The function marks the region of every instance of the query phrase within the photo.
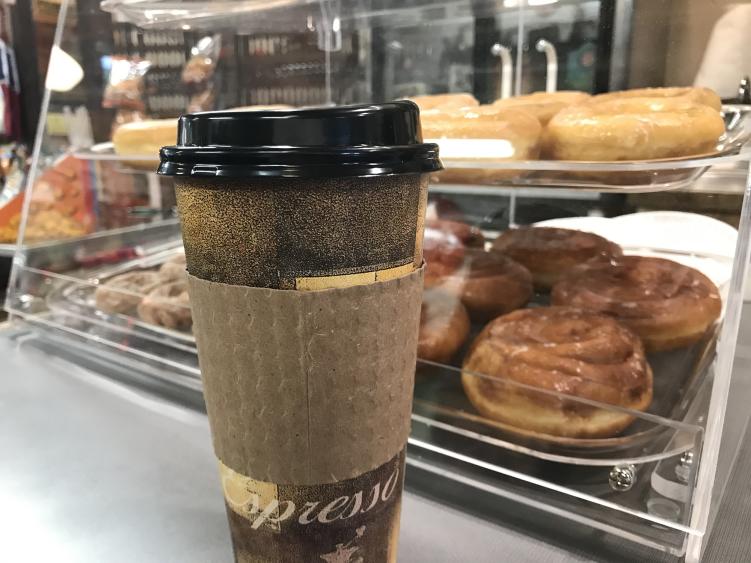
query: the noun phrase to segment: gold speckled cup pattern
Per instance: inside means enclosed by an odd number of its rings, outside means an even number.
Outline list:
[[[192,275],[210,281],[243,286],[307,290],[367,283],[408,273],[421,265],[422,259],[422,227],[427,195],[427,174],[311,179],[264,178],[256,179],[198,179],[176,178],[177,203],[181,218],[188,270]]]

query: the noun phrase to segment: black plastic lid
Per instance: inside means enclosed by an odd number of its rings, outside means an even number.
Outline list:
[[[418,107],[408,100],[382,104],[284,110],[206,112],[181,116],[178,127],[178,146],[163,147],[160,152],[161,161],[158,171],[160,175],[202,177],[327,177],[360,176],[433,172],[441,169],[437,145],[422,142]]]

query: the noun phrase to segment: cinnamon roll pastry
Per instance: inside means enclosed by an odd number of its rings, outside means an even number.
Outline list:
[[[424,287],[429,288],[435,286],[444,278],[459,268],[463,264],[465,246],[456,235],[450,232],[426,226],[424,233],[423,246],[423,257],[425,262]]]
[[[648,409],[652,399],[652,371],[646,360],[643,347],[638,337],[610,316],[568,307],[541,307],[515,311],[491,321],[475,339],[463,365],[462,382],[467,398],[482,415],[521,430],[561,437],[578,438],[610,437],[625,429],[634,419],[630,414],[566,399],[557,393],[641,411]]]
[[[443,363],[449,362],[457,352],[468,336],[470,328],[469,315],[459,299],[452,295],[439,289],[426,289],[423,294],[417,352],[418,358]]]
[[[474,321],[486,321],[524,306],[529,300],[533,293],[532,276],[526,268],[507,256],[493,251],[466,249],[462,267],[442,277],[437,286],[459,297]]]
[[[712,281],[699,271],[673,261],[655,257],[623,256],[610,263],[590,264],[579,268],[554,286],[551,297],[553,305],[568,305],[611,315],[630,327],[642,340],[647,350],[651,352],[668,350],[690,345],[700,340],[707,330],[721,316],[722,304],[718,289]]]
[[[590,262],[601,262],[608,263],[611,259],[622,255],[622,250],[618,245],[596,234],[570,229],[547,227],[520,227],[504,231],[493,243],[492,248],[504,253],[523,265],[532,273],[535,287],[541,290],[548,290],[563,276],[579,265]]]

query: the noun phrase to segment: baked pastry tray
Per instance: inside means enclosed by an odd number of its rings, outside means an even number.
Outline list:
[[[171,329],[146,322],[134,314],[112,314],[104,312],[96,307],[95,294],[97,286],[120,274],[141,270],[153,270],[181,251],[181,247],[174,247],[118,264],[89,272],[88,281],[59,281],[47,295],[46,300],[47,307],[51,311],[77,316],[104,326],[136,334],[139,339],[150,341],[157,345],[164,345],[192,356],[197,356],[195,341],[192,333]],[[195,357],[191,363],[197,365]]]
[[[535,433],[495,421],[479,415],[463,392],[461,367],[470,345],[483,326],[472,325],[471,333],[449,365],[420,361],[415,389],[415,414],[422,414],[424,424],[440,430],[443,434],[452,432],[475,441],[511,449],[542,460],[589,465],[613,465],[679,454],[695,447],[697,429],[701,426],[699,403],[708,399],[705,393],[711,386],[716,343],[723,316],[705,333],[703,339],[693,345],[666,352],[648,354],[647,359],[653,371],[654,398],[646,413],[634,414],[633,422],[622,432],[607,438],[572,438]],[[711,218],[681,212],[642,212],[610,219],[599,217],[574,217],[545,221],[535,225],[565,228],[595,233],[619,244],[626,255],[651,256],[672,260],[703,272],[718,288],[725,304],[731,275],[737,232],[730,226]],[[503,385],[511,391],[541,399],[553,408],[566,410],[567,396],[504,380]],[[528,307],[549,305],[549,294],[536,293]],[[614,407],[605,407],[603,411],[625,411]],[[588,401],[577,399],[578,404],[589,405]],[[470,377],[488,377],[470,373]]]
[[[432,140],[439,143],[441,158],[446,170],[432,177],[434,183],[481,185],[500,185],[516,187],[567,188],[597,191],[634,192],[648,192],[687,188],[713,165],[749,158],[744,147],[751,137],[751,106],[741,105],[724,105],[722,113],[727,131],[712,153],[652,160],[606,162],[602,161],[514,160],[497,160],[463,156],[494,152],[493,148],[484,144],[500,142],[498,140],[468,139]]]
[[[641,463],[662,458],[693,448],[694,441],[680,438],[693,403],[708,378],[715,350],[717,326],[702,341],[689,348],[648,356],[654,375],[654,400],[646,413],[635,413],[635,421],[616,437],[592,439],[560,438],[526,432],[482,417],[471,405],[462,389],[460,364],[468,344],[459,352],[453,366],[418,360],[416,375],[413,423],[433,431],[450,434],[460,441],[516,451],[543,461],[578,465],[601,466],[626,462]],[[50,313],[77,317],[89,325],[117,334],[122,346],[131,347],[131,342],[137,342],[143,353],[151,357],[169,357],[171,362],[178,362],[186,373],[199,379],[195,341],[193,334],[150,324],[133,315],[104,313],[96,307],[94,295],[98,283],[103,283],[112,277],[126,272],[156,268],[181,249],[174,248],[91,272],[88,281],[59,280],[47,295],[46,303]],[[545,305],[548,297],[539,293],[529,306]],[[473,325],[473,334],[466,341],[471,341],[482,327]],[[616,407],[602,406],[607,409],[623,410]],[[536,394],[541,390],[529,388]]]
[[[607,192],[648,192],[687,188],[707,171],[709,167],[751,157],[743,148],[751,137],[751,105],[723,105],[723,115],[726,126],[726,134],[713,152],[707,154],[656,160],[607,162],[535,160],[524,161],[464,158],[460,155],[474,155],[492,151],[492,145],[503,140],[472,139],[433,140],[439,143],[441,158],[446,170],[432,177],[433,183],[440,184],[482,186],[480,185],[532,188],[563,188]],[[121,163],[123,173],[154,173],[160,161],[153,155],[116,155],[111,141],[73,152],[75,157],[85,160],[107,160]]]
[[[626,463],[642,463],[676,455],[694,447],[694,440],[674,439],[682,434],[684,421],[694,422],[690,412],[695,400],[708,380],[714,358],[719,325],[715,325],[700,342],[690,347],[672,351],[649,354],[648,359],[654,374],[653,401],[646,412],[636,414],[632,423],[622,432],[612,437],[602,438],[574,438],[555,436],[529,431],[486,418],[478,413],[463,392],[460,367],[419,360],[416,375],[413,416],[427,426],[470,439],[523,453],[541,460],[578,465],[609,466]],[[519,384],[510,384],[534,394],[545,395],[554,402],[562,395]],[[472,341],[482,327],[474,326],[468,342]],[[583,404],[601,408],[597,403],[579,399]],[[457,356],[462,359],[468,348],[466,343]],[[606,406],[605,410],[629,411],[615,407]],[[469,374],[470,377],[487,377],[480,374]],[[535,303],[542,305],[544,298]]]

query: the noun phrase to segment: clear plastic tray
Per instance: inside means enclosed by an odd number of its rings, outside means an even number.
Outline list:
[[[501,447],[516,449],[538,459],[576,465],[612,465],[616,463],[642,463],[684,451],[688,446],[682,440],[675,441],[672,421],[686,420],[695,398],[707,378],[715,350],[717,326],[707,333],[704,339],[692,347],[649,355],[648,359],[654,373],[654,399],[646,413],[633,412],[634,422],[616,436],[597,439],[565,438],[531,432],[485,418],[474,409],[462,390],[461,363],[469,345],[483,325],[475,324],[463,348],[449,365],[420,360],[415,385],[415,416],[433,420],[446,431],[466,436],[477,437]],[[98,309],[94,297],[97,287],[118,274],[135,271],[153,270],[181,250],[178,245],[134,260],[88,272],[85,277],[64,276],[26,267],[27,272],[43,278],[51,287],[44,294],[44,303],[37,301],[36,307],[52,317],[76,318],[76,323],[96,328],[98,335],[109,334],[115,344],[131,346],[157,359],[161,356],[192,366],[197,366],[195,340],[191,333],[158,326],[142,320],[134,311],[120,314],[109,314]],[[565,396],[516,383],[503,382],[534,395],[563,398]],[[573,401],[597,408],[626,412],[628,410],[568,396],[565,401]],[[547,295],[537,293],[529,307],[546,305]],[[484,374],[470,374],[474,377],[487,378]],[[34,309],[28,302],[25,308]]]
[[[84,284],[78,279],[66,282],[61,280],[46,296],[46,303],[51,311],[63,313],[77,312],[85,317],[99,319],[105,323],[124,327],[153,336],[160,341],[190,353],[196,354],[195,339],[190,332],[171,329],[144,321],[134,314],[109,314],[97,308],[95,298],[96,289],[110,279],[120,274],[136,271],[146,271],[155,269],[167,260],[179,253],[181,247],[173,247],[137,259],[93,272]]]
[[[159,163],[158,155],[119,155],[114,152],[114,145],[110,140],[108,142],[98,143],[86,149],[77,149],[73,152],[73,156],[82,160],[97,161],[108,161],[115,162],[120,164],[118,171],[124,173],[155,173]]]
[[[472,486],[488,487],[490,493],[507,496],[515,490],[527,501],[539,498],[545,511],[560,510],[577,519],[592,520],[591,525],[598,528],[623,520],[621,530],[632,527],[635,541],[678,546],[683,533],[698,533],[690,525],[691,502],[703,437],[700,422],[711,392],[712,364],[693,371],[695,387],[684,382],[669,416],[683,415],[680,420],[615,407],[509,382],[516,390],[580,408],[626,414],[634,418],[632,424],[617,438],[586,443],[561,442],[523,436],[476,414],[461,390],[461,369],[418,361],[411,434],[409,439],[410,463],[425,464],[423,468],[434,473],[444,469],[448,478],[468,481]],[[45,300],[29,300],[15,311],[36,327],[60,329],[80,341],[93,353],[98,349],[127,351],[150,366],[168,383],[196,393],[202,389],[195,351],[185,342],[123,317],[93,315],[86,305],[65,299],[71,286],[95,288],[95,281],[27,271],[28,279],[53,287]],[[655,513],[649,506],[656,503],[670,509]],[[627,475],[625,486],[616,476]],[[689,465],[681,461],[688,456],[693,460]],[[655,365],[655,371],[668,375]]]
[[[744,146],[751,137],[751,106],[727,105],[722,108],[727,132],[714,153],[687,157],[641,161],[604,162],[536,160],[523,161],[461,158],[456,155],[490,152],[481,148],[486,144],[498,143],[498,140],[474,139],[426,140],[439,144],[445,171],[433,176],[433,182],[438,190],[445,183],[460,191],[462,184],[473,190],[479,187],[501,185],[505,187],[571,189],[605,192],[646,192],[688,188],[712,166],[744,159]],[[116,155],[111,141],[95,145],[88,149],[77,150],[73,155],[84,160],[103,160],[120,162],[125,170],[137,173],[154,172],[160,160],[154,155]]]
[[[534,160],[519,161],[463,158],[458,155],[488,152],[480,147],[484,143],[494,143],[498,141],[479,139],[451,139],[449,143],[442,143],[442,139],[434,139],[440,146],[441,158],[446,170],[434,177],[434,183],[465,184],[470,186],[493,185],[590,190],[601,192],[616,192],[629,191],[644,192],[677,189],[689,187],[713,165],[744,159],[744,146],[751,137],[751,107],[743,105],[725,105],[722,109],[727,131],[714,153],[709,154],[667,159],[639,161],[605,162]]]
[[[482,436],[489,441],[543,460],[576,465],[598,466],[625,463],[643,463],[683,452],[690,445],[681,440],[674,440],[675,429],[663,422],[686,420],[691,406],[708,377],[715,350],[717,332],[713,329],[700,343],[688,349],[649,355],[648,360],[654,373],[654,397],[648,410],[643,414],[612,406],[604,407],[601,403],[577,398],[574,403],[598,409],[628,413],[635,417],[625,430],[612,437],[602,438],[574,438],[550,435],[526,430],[482,416],[472,405],[462,389],[462,376],[500,383],[509,392],[518,392],[564,409],[570,399],[564,395],[514,382],[494,380],[486,375],[464,371],[457,367],[419,360],[415,386],[415,413],[432,420],[445,430],[468,436]]]

